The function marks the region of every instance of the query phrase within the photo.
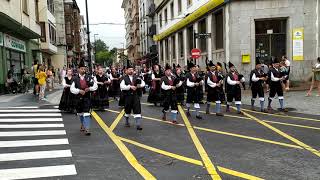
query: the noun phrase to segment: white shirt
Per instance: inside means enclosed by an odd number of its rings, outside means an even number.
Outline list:
[[[76,95],[80,93],[80,89],[76,88],[75,86],[75,82],[73,82],[70,88],[71,93],[76,94]],[[91,91],[95,91],[99,88],[98,87],[97,83],[94,79],[93,82],[94,83],[92,87],[89,87],[90,92]],[[83,80],[85,77],[85,75],[80,75],[79,73],[80,80]]]
[[[124,80],[122,80],[120,84],[120,89],[123,90],[130,90],[131,85],[126,85]],[[145,83],[142,79],[141,82],[140,86],[142,89],[145,85]],[[130,76],[129,74],[129,78],[132,83],[133,80],[133,76]]]
[[[256,77],[256,74],[254,72],[251,79],[251,81],[256,82],[260,80],[260,78]]]
[[[227,82],[229,85],[236,85],[237,83],[237,81],[231,80],[231,79],[228,75]],[[244,78],[240,79],[240,82],[245,82],[245,78],[243,77]],[[233,72],[232,74],[234,74]]]
[[[62,79],[62,84],[64,88],[69,87],[71,87],[71,85],[67,84],[65,78]]]
[[[208,77],[207,82],[208,86],[212,87],[210,88],[215,88],[217,85],[217,83],[212,82],[210,78],[211,77]],[[210,73],[215,74],[215,72],[212,72]]]

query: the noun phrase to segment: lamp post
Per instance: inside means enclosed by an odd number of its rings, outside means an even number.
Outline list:
[[[90,36],[89,21],[88,6],[87,0],[85,0],[86,11],[87,31],[87,36],[88,40],[87,47],[88,58],[89,66],[89,71],[92,75],[92,66],[91,51],[91,47]]]
[[[95,63],[97,58],[96,53],[97,53],[96,50],[97,52],[96,45],[96,36],[100,35],[98,34],[94,34],[94,57]]]

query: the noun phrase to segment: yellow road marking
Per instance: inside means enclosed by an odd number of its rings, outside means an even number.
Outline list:
[[[204,166],[203,165],[202,161],[190,158],[177,154],[166,151],[153,147],[128,139],[121,137],[119,137],[121,141],[123,141],[139,147],[156,153],[160,154],[183,161],[200,166]],[[218,166],[216,167],[223,173],[231,175],[245,179],[256,180],[262,180],[261,178],[250,175],[236,171],[222,167]]]
[[[110,127],[110,130],[113,131],[123,117],[124,113],[125,113],[123,109],[114,121]]]
[[[214,165],[210,159],[204,148],[201,143],[196,134],[193,128],[184,111],[180,105],[179,104],[178,108],[184,122],[193,142],[199,153],[206,168],[212,179],[217,180],[221,180],[221,178],[219,174],[218,174]]]
[[[257,118],[245,112],[243,112],[246,116],[256,121],[266,127],[277,133],[282,136],[290,140],[300,146],[314,154],[319,157],[320,157],[320,152],[317,150],[308,145],[293,137],[274,127],[265,122],[260,120]]]
[[[254,137],[238,134],[228,132],[205,128],[194,126],[193,127],[193,128],[199,130],[208,132],[213,133],[225,135],[235,137],[256,141],[273,144],[287,147],[299,149],[303,149],[302,147],[297,145],[285,143],[274,141],[266,139]],[[183,127],[186,125],[182,124],[174,124],[168,121],[164,121],[160,119],[149,117],[143,116],[143,119],[146,119],[163,123],[177,126],[181,126]],[[119,111],[107,110],[108,111],[116,113],[120,113]]]
[[[303,128],[307,129],[320,130],[320,128],[312,126],[307,126],[298,124],[286,123],[275,121],[263,120],[261,121],[267,122],[273,124],[278,124],[286,126],[291,126],[296,127]],[[232,119],[230,120],[243,119],[252,120],[251,118],[239,116],[225,114],[224,116],[228,117],[232,117],[237,119]],[[205,114],[207,112],[201,111],[198,112]],[[190,110],[191,112],[196,111],[194,110]],[[217,114],[215,113],[209,113],[212,114]],[[188,109],[183,109],[186,110]]]
[[[117,146],[121,152],[125,157],[132,167],[136,169],[139,174],[145,179],[156,179],[152,174],[139,163],[135,157],[130,151],[123,143],[111,130],[95,112],[93,110],[92,115],[97,122],[100,126],[108,135],[111,139]]]

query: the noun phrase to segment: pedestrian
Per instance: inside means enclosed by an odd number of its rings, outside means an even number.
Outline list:
[[[227,95],[227,105],[226,112],[230,112],[230,107],[232,104],[233,100],[235,100],[235,104],[237,109],[237,114],[242,114],[241,109],[241,84],[245,82],[245,77],[244,79],[243,75],[239,74],[234,65],[230,61],[229,63],[229,68],[230,72],[228,73],[226,77],[227,79],[226,89]]]
[[[125,105],[125,99],[122,91],[120,87],[120,96],[118,106],[120,107],[124,107]],[[120,82],[123,80],[124,76],[128,75],[127,74],[127,70],[125,66],[122,71],[122,75],[120,79]]]
[[[153,70],[151,78],[152,82],[151,83],[151,88],[148,98],[147,102],[152,103],[156,106],[157,106],[157,103],[161,103],[161,78],[163,75],[159,65],[154,65],[153,68]]]
[[[203,101],[204,97],[203,86],[199,86],[198,85],[197,90],[199,94],[199,102],[200,104],[204,104]],[[196,66],[197,70],[198,78],[200,81],[205,79],[205,74],[201,69],[199,65]]]
[[[284,112],[288,112],[287,111],[284,107],[284,96],[282,84],[282,81],[286,79],[285,75],[280,73],[280,62],[278,58],[275,58],[272,64],[272,69],[271,67],[269,71],[270,83],[270,89],[268,101],[268,111],[271,113],[273,110],[271,104],[275,96],[276,95],[277,95],[279,100],[280,106],[280,111]]]
[[[313,89],[315,84],[317,83],[318,90],[318,94],[315,96],[320,97],[320,57],[317,58],[317,62],[313,67],[312,71],[313,73],[312,80],[310,88],[310,90],[308,91],[306,96],[311,96]]]
[[[47,84],[49,92],[51,92],[53,89],[53,74],[52,69],[50,66],[46,72],[47,76]]]
[[[67,69],[67,76],[62,79],[63,93],[61,97],[61,99],[59,105],[59,110],[69,112],[73,112],[75,108],[74,103],[74,95],[71,93],[70,88],[72,84],[73,80],[73,73],[72,69]]]
[[[256,65],[255,69],[251,71],[250,78],[250,83],[252,95],[251,104],[251,110],[254,110],[254,106],[257,96],[259,96],[260,106],[260,110],[261,112],[265,112],[264,105],[265,100],[264,95],[264,90],[263,85],[264,83],[267,79],[267,74],[265,74],[261,67],[261,62],[258,60],[256,60]]]
[[[24,89],[23,88],[24,93],[25,93],[27,94],[30,88],[31,80],[31,76],[27,69],[28,68],[25,68],[21,71],[23,71],[22,80],[23,87]]]
[[[114,66],[113,68],[112,66],[111,70],[111,74],[110,76],[111,84],[109,90],[109,96],[114,98],[114,99],[118,101],[120,96],[120,80],[121,76],[117,71]]]
[[[181,85],[179,84],[176,85],[176,89],[175,92],[176,90],[177,103],[183,105],[184,105],[185,91],[185,77],[184,73],[183,73],[180,65],[179,64],[176,66],[176,70],[175,75],[176,79],[177,79],[183,83]]]
[[[59,79],[59,84],[63,83],[62,82],[61,80],[63,80],[63,79],[66,75],[66,67],[65,66],[59,71],[59,75],[60,81]]]
[[[98,68],[96,76],[94,78],[98,86],[97,90],[94,92],[93,93],[92,97],[93,101],[92,103],[94,108],[98,110],[102,111],[106,108],[109,108],[108,89],[108,87],[111,83],[111,81],[104,72],[103,69],[103,67],[99,65]]]
[[[221,95],[220,91],[221,89],[219,88],[223,86],[223,77],[219,76],[219,72],[217,70],[217,66],[211,61],[208,63],[209,71],[206,76],[207,92],[207,101],[206,114],[210,114],[210,104],[213,102],[217,103],[216,104],[216,115],[219,116],[224,116],[223,112],[222,114],[221,111],[221,103],[222,103],[220,95]]]
[[[77,113],[80,118],[81,125],[80,128],[80,132],[84,132],[87,136],[91,136],[90,128],[91,116],[90,112],[91,108],[91,102],[90,95],[91,97],[91,92],[96,91],[98,87],[97,84],[92,77],[92,76],[87,74],[86,72],[86,68],[84,64],[84,62],[80,62],[78,70],[79,74],[79,75],[75,76],[74,79],[73,83],[71,84],[70,91],[77,96],[74,98],[77,100],[75,106],[76,104],[76,109]]]
[[[120,87],[123,93],[123,96],[125,100],[125,114],[124,116],[126,121],[125,125],[126,127],[130,127],[129,118],[129,116],[133,110],[133,115],[136,122],[136,126],[137,130],[141,131],[142,129],[141,122],[142,118],[141,113],[141,105],[140,98],[137,91],[139,89],[144,88],[145,84],[145,82],[136,75],[132,74],[134,73],[134,69],[132,65],[128,65],[127,70],[127,75],[124,76],[123,79],[120,84]]]
[[[190,72],[186,75],[187,96],[186,104],[187,110],[187,116],[191,116],[190,111],[190,107],[193,102],[196,113],[196,118],[198,119],[202,119],[199,112],[200,108],[199,101],[200,103],[200,93],[197,89],[200,87],[198,86],[203,86],[204,82],[205,81],[201,80],[198,74],[196,64],[195,66],[192,62],[188,62],[188,68]]]
[[[286,56],[282,56],[282,58],[283,66],[285,67],[285,71],[284,71],[286,78],[283,82],[284,83],[284,87],[285,91],[289,91],[290,89],[290,82],[289,78],[291,67],[291,63]]]
[[[164,107],[162,111],[163,113],[163,117],[161,118],[165,121],[167,120],[167,116],[166,115],[170,108],[171,108],[171,117],[172,123],[177,124],[177,115],[178,111],[177,104],[176,87],[179,85],[180,86],[182,85],[182,81],[179,79],[172,76],[172,72],[171,68],[168,63],[165,67],[165,76],[161,78],[161,87],[163,95],[163,100],[164,98],[163,105]]]
[[[38,69],[39,65],[38,64],[38,60],[34,60],[34,62],[32,68],[31,67],[33,74],[32,72],[33,78],[33,86],[34,84],[33,90],[33,94],[37,96],[39,95],[39,85],[38,80],[36,76],[37,72],[38,74]]]
[[[36,75],[36,79],[37,77],[40,88],[39,96],[39,100],[46,100],[45,97],[46,83],[47,75],[45,71],[45,68],[42,64],[39,68],[38,73]]]

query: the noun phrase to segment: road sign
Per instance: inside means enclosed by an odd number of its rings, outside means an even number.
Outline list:
[[[197,59],[201,57],[201,50],[196,48],[195,48],[191,50],[191,55],[193,59]]]
[[[211,37],[211,33],[195,33],[195,38],[200,39],[206,39]]]

